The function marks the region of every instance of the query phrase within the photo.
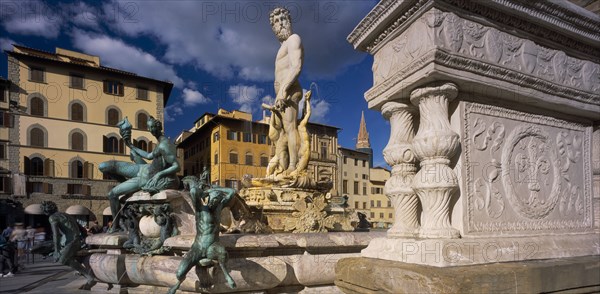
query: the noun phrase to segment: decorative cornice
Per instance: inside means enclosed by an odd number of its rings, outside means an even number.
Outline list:
[[[385,93],[393,86],[399,83],[407,77],[432,63],[439,64],[448,67],[462,70],[510,82],[520,86],[534,89],[538,91],[553,95],[560,93],[562,97],[575,101],[589,104],[600,105],[600,95],[587,92],[577,89],[556,84],[531,75],[525,74],[520,72],[481,61],[447,53],[439,49],[433,49],[420,56],[378,85],[370,89],[365,94],[366,101],[371,101]]]
[[[405,4],[398,1],[382,0],[357,26],[346,39],[356,48],[374,54],[378,45],[414,15],[418,13],[428,4],[456,7],[465,11],[470,15],[480,15],[493,22],[523,31],[538,37],[576,50],[584,54],[592,60],[598,60],[600,53],[598,46],[600,42],[600,33],[597,29],[600,25],[600,19],[592,19],[584,15],[580,15],[569,9],[560,5],[538,1],[528,2],[517,0],[466,1],[462,0],[425,0],[411,1],[410,5],[405,6],[405,11],[386,27],[375,32],[376,27],[380,25],[392,14],[394,10]],[[530,22],[534,18],[573,34],[562,34],[553,29]],[[580,36],[588,40],[587,43],[576,39],[572,35]],[[519,13],[523,16],[516,16],[507,12]],[[366,40],[370,35],[374,36]]]

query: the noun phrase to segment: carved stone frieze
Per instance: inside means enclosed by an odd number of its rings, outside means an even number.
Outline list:
[[[530,40],[518,37],[492,27],[485,26],[470,20],[459,18],[456,14],[432,9],[414,22],[400,35],[383,46],[375,55],[373,68],[374,76],[374,87],[365,94],[367,100],[371,100],[402,80],[408,71],[414,72],[420,68],[424,58],[428,61],[510,82],[548,93],[559,93],[574,100],[587,103],[600,104],[600,65],[591,61],[575,58],[562,51],[542,46]]]
[[[474,103],[463,103],[463,168],[465,175],[464,182],[466,233],[492,233],[496,232],[517,233],[524,231],[589,229],[592,225],[591,206],[591,167],[589,161],[591,149],[591,126],[562,120],[555,118],[531,114],[493,106]]]

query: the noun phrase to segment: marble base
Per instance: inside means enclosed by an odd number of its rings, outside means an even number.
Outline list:
[[[443,268],[370,258],[350,258],[340,260],[336,266],[336,277],[335,284],[345,293],[550,293],[597,293],[600,289],[600,255],[580,257],[490,264],[483,265],[461,266]]]
[[[378,238],[371,241],[368,247],[361,251],[361,256],[365,257],[440,267],[483,264],[501,262],[506,262],[595,255],[600,255],[600,240],[596,234],[582,234],[578,235],[563,235],[518,237],[488,238],[436,239],[407,239]]]

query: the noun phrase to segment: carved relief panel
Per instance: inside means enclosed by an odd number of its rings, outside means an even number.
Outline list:
[[[465,198],[465,234],[473,234],[522,233],[523,231],[588,230],[592,228],[590,148],[591,126],[560,120],[555,118],[521,112],[488,105],[473,103],[463,103],[463,172],[464,177],[462,194]]]

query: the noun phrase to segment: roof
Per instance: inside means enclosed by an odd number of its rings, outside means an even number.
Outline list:
[[[352,152],[360,153],[366,155],[364,156],[369,156],[370,154],[370,153],[354,149],[347,148],[339,146],[338,149],[345,151]]]
[[[118,75],[128,78],[138,79],[154,83],[160,84],[164,86],[163,93],[163,104],[166,105],[173,87],[173,83],[138,75],[134,73],[114,68],[103,66],[93,66],[89,64],[87,60],[71,56],[67,56],[71,61],[62,60],[58,58],[59,54],[54,53],[34,48],[13,44],[14,47],[28,51],[28,53],[23,53],[5,50],[4,52],[9,55],[17,58],[20,57],[30,58],[43,61],[46,61],[63,65],[69,65],[79,67],[84,67],[90,70],[96,71],[107,74]]]

